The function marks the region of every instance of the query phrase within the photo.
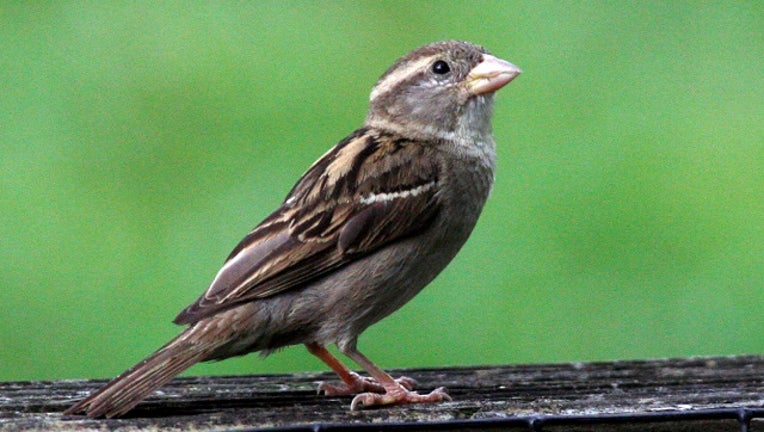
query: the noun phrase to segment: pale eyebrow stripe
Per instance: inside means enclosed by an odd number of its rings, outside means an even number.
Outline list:
[[[388,92],[394,88],[396,84],[405,80],[411,76],[419,72],[421,68],[431,62],[438,55],[433,55],[425,57],[413,62],[410,62],[405,68],[399,69],[388,75],[382,80],[376,84],[370,95],[370,101],[372,101],[380,95]]]

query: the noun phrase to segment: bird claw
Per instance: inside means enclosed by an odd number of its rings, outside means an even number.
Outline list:
[[[351,382],[347,382],[337,385],[326,382],[320,382],[317,389],[317,393],[328,396],[355,395],[364,392],[385,393],[385,388],[381,384],[371,377],[364,377],[354,372],[351,372]],[[409,391],[414,389],[417,383],[415,380],[409,377],[404,376],[395,380],[400,386]]]
[[[450,401],[453,399],[448,395],[446,387],[439,387],[428,394],[422,395],[405,388],[402,386],[389,390],[382,394],[369,392],[356,395],[351,402],[351,410],[355,411],[360,407],[367,407],[398,404],[423,403],[429,403],[446,401]]]
[[[397,383],[406,389],[410,391],[414,389],[417,385],[418,384],[416,380],[412,378],[406,376],[402,376],[394,380]]]

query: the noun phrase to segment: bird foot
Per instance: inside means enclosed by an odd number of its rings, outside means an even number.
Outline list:
[[[399,386],[388,390],[384,394],[374,393],[362,393],[355,396],[351,403],[351,410],[356,410],[360,407],[367,407],[399,404],[422,403],[429,403],[447,401],[452,401],[451,397],[449,396],[445,387],[439,387],[428,394],[422,395],[412,391],[402,386]]]
[[[350,376],[347,382],[337,385],[325,382],[318,383],[318,393],[327,396],[356,395],[363,392],[386,393],[385,387],[371,377],[364,377],[354,372],[350,372]],[[394,380],[406,390],[413,390],[417,383],[414,379],[404,376]]]

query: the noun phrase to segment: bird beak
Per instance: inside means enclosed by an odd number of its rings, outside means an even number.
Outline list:
[[[484,53],[483,60],[470,71],[467,77],[467,86],[472,94],[478,95],[497,91],[519,75],[521,71],[518,67],[506,61]]]

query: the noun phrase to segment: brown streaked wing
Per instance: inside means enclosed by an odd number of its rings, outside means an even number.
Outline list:
[[[247,301],[267,297],[311,281],[399,239],[417,234],[426,228],[438,211],[437,198],[438,164],[426,155],[425,145],[366,130],[360,129],[327,153],[310,168],[292,190],[282,206],[247,235],[234,250],[206,292],[177,316],[175,322],[179,324],[192,323],[217,312]]]

